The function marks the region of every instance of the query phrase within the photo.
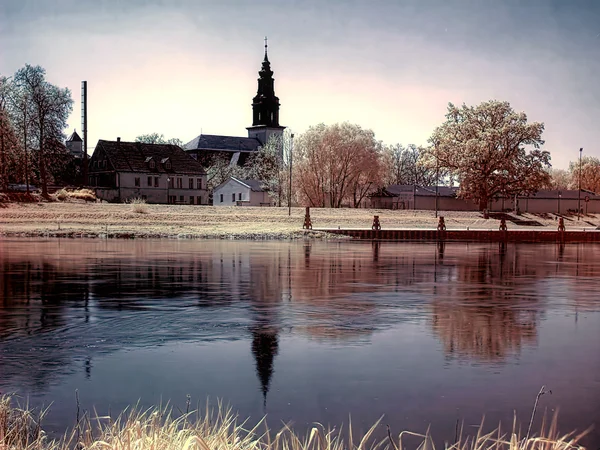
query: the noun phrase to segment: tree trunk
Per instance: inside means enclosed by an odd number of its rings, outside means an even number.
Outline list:
[[[42,187],[42,195],[44,198],[48,198],[47,181],[47,174],[45,162],[44,147],[44,141],[43,124],[40,128],[39,157],[39,163],[40,175]]]
[[[0,191],[7,191],[8,189],[7,169],[6,160],[6,152],[4,134],[1,130],[0,132],[0,166],[1,164],[0,173]]]
[[[490,200],[486,197],[483,197],[479,199],[479,210],[482,211],[483,211],[488,208],[488,200]]]

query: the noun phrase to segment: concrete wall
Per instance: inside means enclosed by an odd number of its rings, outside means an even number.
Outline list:
[[[137,173],[121,172],[116,175],[117,188],[96,188],[97,197],[112,202],[124,202],[133,198],[144,198],[148,203],[163,204],[170,203],[193,204],[208,204],[208,192],[206,188],[206,175],[199,176],[150,173]],[[193,189],[188,188],[190,178],[193,183]],[[198,189],[198,179],[201,179],[201,189]],[[136,179],[139,179],[139,186],[136,186]],[[181,179],[181,184],[178,183],[177,179]],[[150,176],[151,184],[147,182]],[[171,182],[166,181],[170,178]],[[158,186],[155,185],[158,180]]]
[[[255,192],[234,180],[231,179],[214,190],[213,195],[213,206],[235,206],[242,201],[244,206],[269,206],[272,202],[266,192]],[[233,200],[233,196],[235,193],[235,200]],[[223,201],[220,200],[222,195]]]

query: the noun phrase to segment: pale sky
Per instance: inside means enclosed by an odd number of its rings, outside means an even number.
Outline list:
[[[99,139],[133,140],[139,134],[156,132],[188,142],[200,133],[247,136],[246,127],[251,125],[251,101],[256,91],[265,35],[269,36],[269,55],[275,75],[275,90],[281,101],[280,122],[298,134],[317,123],[352,122],[373,130],[383,143],[425,144],[433,129],[443,122],[448,102],[473,104],[492,99],[508,100],[516,110],[526,112],[530,120],[545,122],[545,148],[551,152],[554,167],[566,168],[584,146],[584,155],[600,156],[600,0],[291,0],[219,1],[185,0],[0,0],[0,74],[10,75],[26,63],[45,67],[49,81],[72,91],[75,102],[67,133],[80,128],[80,81],[88,80],[89,151]]]

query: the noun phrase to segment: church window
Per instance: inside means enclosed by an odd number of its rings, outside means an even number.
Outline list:
[[[272,122],[274,118],[274,114],[272,113],[271,113],[271,120]]]
[[[261,114],[259,111],[258,115],[258,119],[260,122],[261,118]]]

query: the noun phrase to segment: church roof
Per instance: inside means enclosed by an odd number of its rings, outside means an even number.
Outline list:
[[[75,130],[74,131],[71,135],[67,140],[67,142],[75,141],[78,142],[82,142],[82,140],[80,136],[79,136]]]
[[[205,172],[202,165],[179,147],[175,145],[165,144],[152,144],[136,142],[113,141],[99,140],[96,146],[94,154],[99,151],[104,151],[114,170],[118,172],[151,172],[183,174],[203,175]],[[149,160],[161,161],[161,164],[157,164],[153,170],[149,169]],[[163,164],[168,161],[171,163],[171,168],[167,170]]]
[[[213,150],[237,152],[249,152],[256,151],[261,145],[260,141],[256,138],[213,135],[201,134],[183,146],[185,150]]]

